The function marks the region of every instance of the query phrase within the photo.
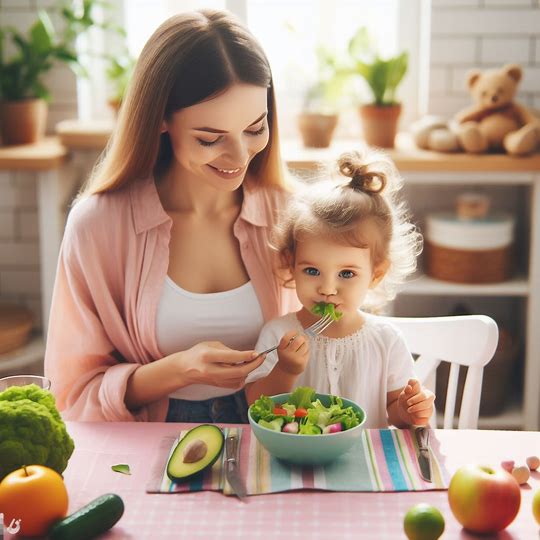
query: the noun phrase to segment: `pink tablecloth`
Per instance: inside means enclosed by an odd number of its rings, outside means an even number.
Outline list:
[[[402,528],[403,517],[408,508],[419,502],[428,502],[438,507],[446,518],[446,529],[443,540],[477,538],[464,532],[449,510],[446,491],[391,493],[361,493],[293,492],[249,497],[247,503],[215,492],[172,494],[146,494],[145,487],[153,457],[162,437],[176,435],[182,425],[159,423],[84,423],[68,422],[68,429],[75,441],[76,449],[65,474],[70,500],[70,511],[74,511],[96,497],[108,492],[118,493],[127,506],[123,518],[104,538],[144,540],[149,539],[279,539],[315,539],[396,540],[405,537]],[[540,433],[454,430],[437,430],[436,435],[441,444],[441,452],[447,456],[446,463],[450,474],[463,463],[474,462],[496,465],[503,459],[525,460],[528,455],[540,453]],[[528,486],[522,487],[522,505],[518,517],[506,531],[498,536],[499,540],[531,540],[540,538],[539,529],[532,516],[531,505],[533,492],[540,487],[540,473],[535,473]],[[128,476],[111,471],[111,464],[129,463],[132,474]]]

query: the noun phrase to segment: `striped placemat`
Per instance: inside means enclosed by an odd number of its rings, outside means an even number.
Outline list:
[[[433,432],[430,436],[433,479],[433,483],[426,482],[421,477],[416,455],[417,443],[409,430],[387,429],[368,429],[363,431],[361,436],[352,448],[333,462],[324,466],[306,467],[291,465],[274,458],[258,443],[250,428],[223,428],[224,436],[235,430],[240,438],[240,469],[249,495],[281,492],[302,489],[312,489],[334,491],[394,492],[399,491],[418,491],[444,489],[448,487],[450,477],[444,465],[444,456],[440,455],[438,442]],[[183,435],[185,430],[176,438],[163,438],[146,491],[150,493],[170,493],[207,490],[223,491],[227,495],[233,492],[223,475],[223,453],[211,469],[184,483],[172,482],[166,475],[165,467],[173,448]]]

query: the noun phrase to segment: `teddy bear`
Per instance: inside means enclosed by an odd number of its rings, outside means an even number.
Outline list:
[[[474,70],[468,74],[467,84],[475,105],[457,113],[452,121],[448,122],[438,117],[427,117],[414,124],[411,128],[415,142],[421,148],[447,152],[462,150],[469,153],[482,153],[490,151],[505,151],[511,155],[526,155],[535,151],[540,146],[540,119],[535,117],[528,109],[513,100],[523,74],[520,66],[511,64],[501,68],[482,71]]]

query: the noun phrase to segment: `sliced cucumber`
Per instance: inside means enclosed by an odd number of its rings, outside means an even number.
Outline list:
[[[121,498],[115,494],[106,494],[92,501],[77,511],[55,524],[49,532],[49,536],[50,540],[90,540],[110,529],[117,523],[123,514],[124,510],[124,504]]]

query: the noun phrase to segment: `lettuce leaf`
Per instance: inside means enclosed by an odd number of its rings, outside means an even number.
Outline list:
[[[275,406],[273,400],[266,396],[261,395],[261,397],[252,404],[250,408],[251,416],[257,423],[259,420],[272,421],[275,417],[273,410]]]
[[[308,387],[297,387],[292,393],[288,399],[288,403],[293,404],[297,408],[303,408],[308,409],[312,407],[312,403],[315,398],[315,389]]]

